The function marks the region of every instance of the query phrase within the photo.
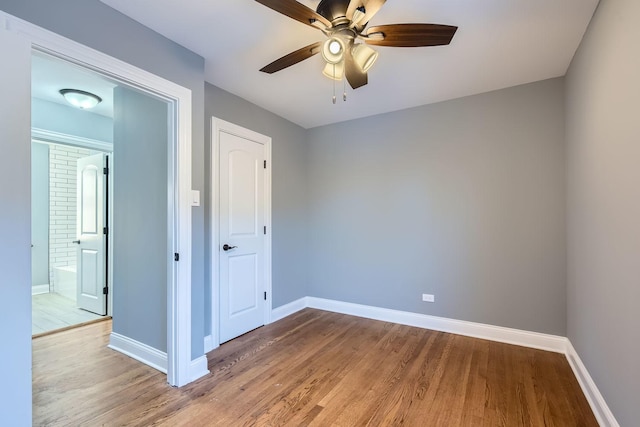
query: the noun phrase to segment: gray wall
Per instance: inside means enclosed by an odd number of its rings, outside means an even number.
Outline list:
[[[7,34],[0,28],[0,51],[5,58],[11,58],[2,62],[2,77],[0,81],[0,91],[3,95],[3,100],[0,104],[0,209],[0,315],[0,341],[2,345],[0,372],[4,387],[0,401],[1,424],[19,427],[31,425],[32,416],[31,397],[32,366],[31,339],[31,241],[30,225],[31,207],[30,188],[31,184],[30,169],[30,111],[26,96],[30,91],[30,76],[23,71],[30,66],[29,46],[12,34]]]
[[[292,123],[245,100],[206,83],[206,160],[210,158],[211,117],[214,116],[268,136],[272,138],[272,194],[273,308],[277,307],[307,295],[307,259],[306,255],[308,227],[307,220],[307,186],[305,130],[299,126]],[[207,304],[205,319],[206,333],[210,333],[211,306],[210,286],[206,285],[205,300]],[[210,206],[209,193],[210,195],[209,177],[207,177],[206,205]],[[211,272],[208,268],[206,283],[210,284]]]
[[[113,142],[113,120],[108,117],[75,108],[36,98],[32,98],[32,125],[34,128],[52,131],[107,142]]]
[[[49,145],[46,144],[31,142],[31,241],[32,247],[31,252],[32,258],[31,262],[32,266],[31,271],[32,273],[31,282],[33,286],[44,285],[50,285],[49,268],[49,221],[50,223],[49,208]]]
[[[167,103],[129,89],[118,87],[114,89],[114,112],[113,213],[114,244],[113,263],[113,331],[162,351],[167,352],[167,223],[168,141],[167,137],[168,119]]]
[[[565,247],[563,79],[555,79],[422,107],[311,129],[308,134],[309,156],[310,270],[309,295],[319,297],[560,335],[565,335]],[[421,302],[421,293],[435,294],[435,304]]]
[[[0,9],[28,21],[165,78],[190,89],[192,93],[192,138],[193,158],[192,167],[193,189],[203,191],[204,179],[204,60],[199,56],[96,0],[58,0],[54,2],[47,0],[1,0]],[[204,315],[204,208],[193,208],[192,269],[192,359],[203,355]]]
[[[638,101],[640,97],[640,58],[638,54],[640,3],[636,0],[602,0],[567,75],[566,107],[567,125],[568,189],[568,336],[618,421],[623,426],[639,425],[640,365],[639,315],[640,283],[638,268],[640,261],[640,128]]]

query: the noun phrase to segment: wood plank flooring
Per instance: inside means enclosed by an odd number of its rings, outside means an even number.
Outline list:
[[[180,389],[168,387],[165,375],[107,348],[110,321],[34,339],[34,426],[144,426],[155,425],[178,426],[586,426],[598,425],[564,356],[559,354],[316,310],[306,309],[287,318],[239,337],[208,354],[210,375]]]
[[[55,330],[68,328],[72,326],[102,319],[105,317],[77,308],[75,302],[56,293],[46,293],[32,296],[32,335],[38,335]]]

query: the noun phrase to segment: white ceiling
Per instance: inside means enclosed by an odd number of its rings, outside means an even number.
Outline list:
[[[369,73],[369,84],[354,91],[347,87],[348,102],[341,101],[342,88],[338,85],[338,104],[332,105],[332,81],[322,76],[322,59],[319,55],[271,75],[257,71],[263,66],[292,51],[325,38],[321,32],[284,16],[252,0],[102,0],[103,2],[204,57],[207,81],[307,128],[436,102],[565,75],[599,0],[389,0],[369,25],[401,23],[435,23],[459,26],[450,46],[439,47],[405,48],[379,47],[380,57]],[[303,4],[315,9],[319,1],[302,0]]]
[[[96,73],[65,61],[42,54],[37,53],[32,56],[32,97],[71,107],[58,91],[66,88],[83,90],[97,95],[102,98],[102,102],[92,109],[87,111],[113,118],[113,89],[118,85]]]

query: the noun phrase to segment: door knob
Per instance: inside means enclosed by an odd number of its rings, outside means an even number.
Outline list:
[[[79,244],[81,243],[80,240],[76,240],[72,241],[72,243]]]
[[[222,248],[223,248],[224,251],[227,251],[231,249],[237,248],[237,246],[229,246],[228,244],[224,244]]]

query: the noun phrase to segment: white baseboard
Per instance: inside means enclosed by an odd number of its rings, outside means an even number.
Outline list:
[[[570,341],[568,341],[566,355],[570,365],[589,403],[600,426],[607,427],[619,427],[619,424],[615,418],[603,397]]]
[[[291,302],[282,306],[276,308],[272,310],[271,315],[271,323],[275,322],[295,313],[296,312],[308,307],[308,297],[304,297],[297,300]]]
[[[38,285],[32,286],[32,295],[36,295],[48,293],[50,292],[50,285],[48,284],[41,284],[43,285]]]
[[[204,337],[204,352],[205,354],[213,350],[219,346],[214,345],[213,335],[209,335]]]
[[[108,347],[114,350],[124,354],[145,364],[166,374],[167,372],[167,354],[145,344],[119,334],[112,332],[110,335],[110,341]]]
[[[550,351],[566,354],[567,339],[563,337],[503,327],[439,317],[422,314],[369,306],[332,300],[313,297],[306,297],[307,307],[378,320],[462,335]]]
[[[206,355],[204,355],[190,362],[189,373],[190,383],[210,373],[208,369],[208,361]]]

